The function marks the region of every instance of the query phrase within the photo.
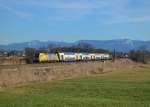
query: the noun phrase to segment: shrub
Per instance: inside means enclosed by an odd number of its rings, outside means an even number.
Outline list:
[[[129,58],[136,62],[148,63],[146,62],[148,61],[150,54],[149,56],[150,53],[147,51],[139,50],[135,51],[133,50],[129,52]]]

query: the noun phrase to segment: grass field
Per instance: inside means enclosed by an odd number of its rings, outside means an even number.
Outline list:
[[[10,88],[0,89],[0,107],[150,107],[150,67],[144,67],[139,69],[133,70],[128,70],[116,71],[108,73],[87,77],[82,77],[71,79],[61,80],[57,81],[53,81],[45,83],[37,83],[19,87],[14,88]]]

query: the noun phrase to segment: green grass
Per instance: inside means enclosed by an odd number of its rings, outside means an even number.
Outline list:
[[[24,86],[21,87],[0,89],[0,107],[150,107],[150,67],[146,67],[148,68],[143,68],[134,70],[130,70],[116,71],[109,73],[97,75],[98,76],[82,77],[73,79],[69,79],[57,81],[53,81],[45,83],[37,83]]]

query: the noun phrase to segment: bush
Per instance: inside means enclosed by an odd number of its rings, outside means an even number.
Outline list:
[[[37,49],[31,48],[25,48],[25,53],[27,61],[27,63],[33,63],[33,58],[35,54],[36,50]]]
[[[147,63],[149,56],[149,52],[147,51],[138,50],[136,51],[133,50],[129,52],[129,58],[136,62],[138,62]]]

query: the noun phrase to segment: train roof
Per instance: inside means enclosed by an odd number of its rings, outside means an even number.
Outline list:
[[[63,53],[69,55],[74,55],[75,52],[57,52],[59,53]]]
[[[57,53],[62,53],[70,55],[72,55],[76,53],[81,54],[110,54],[108,53],[100,53],[88,52],[59,52]]]

